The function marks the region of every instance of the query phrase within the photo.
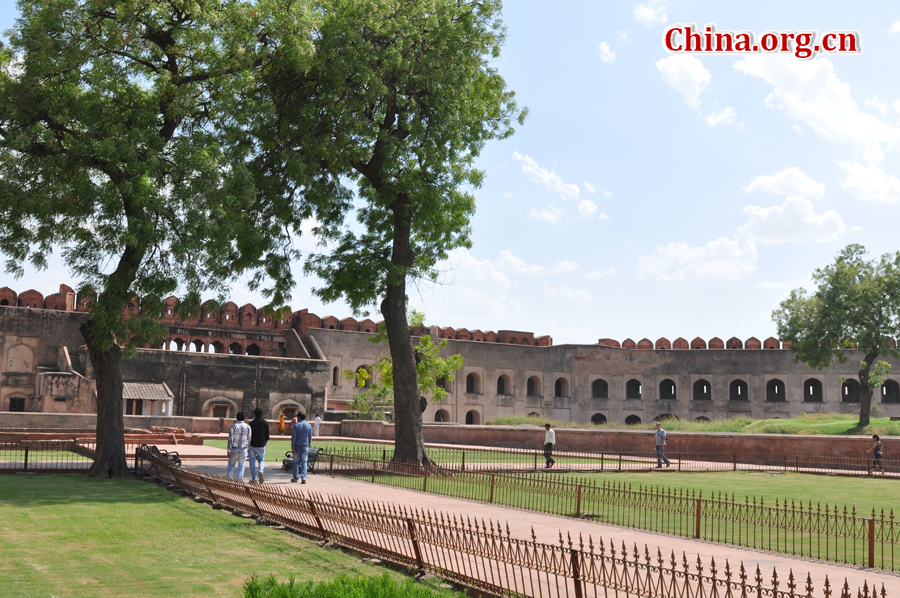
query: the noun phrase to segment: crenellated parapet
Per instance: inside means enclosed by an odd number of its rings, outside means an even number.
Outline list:
[[[770,337],[761,342],[756,337],[751,337],[743,341],[735,336],[723,342],[719,337],[714,337],[707,341],[698,336],[689,342],[685,338],[679,337],[671,342],[666,337],[662,337],[653,342],[646,338],[636,342],[629,338],[621,342],[615,339],[607,338],[598,339],[598,345],[629,350],[688,350],[695,349],[726,350],[741,349],[745,350],[768,349],[790,349],[792,344],[788,341],[781,343],[778,338]],[[893,338],[890,345],[894,345]]]

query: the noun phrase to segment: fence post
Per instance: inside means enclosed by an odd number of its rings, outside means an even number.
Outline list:
[[[322,523],[320,518],[317,513],[315,506],[312,500],[308,500],[309,507],[311,512],[322,535],[323,540],[327,540],[329,536]]]
[[[490,489],[489,504],[493,504],[494,500],[494,492],[495,484],[494,486],[495,478],[495,474],[491,472],[490,483]]]
[[[382,460],[383,462],[386,461],[386,449],[383,449],[382,454]]]
[[[538,467],[537,460],[538,462],[538,454],[536,451],[534,454],[534,469],[536,470]]]
[[[582,486],[580,483],[577,487],[576,505],[575,512],[575,517],[581,517],[581,510],[582,490]]]
[[[868,568],[875,568],[875,518],[873,512],[873,517],[868,520]]]
[[[414,551],[418,569],[421,574],[425,571],[424,563],[419,545],[416,537],[414,524],[411,519],[407,518],[406,520],[410,536]]]
[[[601,473],[604,469],[604,464],[605,456],[602,452],[601,454],[600,467]]]
[[[701,498],[696,499],[695,514],[695,538],[699,539],[701,536]]]
[[[733,471],[736,471],[736,454],[733,454]]]
[[[678,458],[678,470],[680,473],[681,469],[681,464],[682,458],[680,455]]]
[[[24,450],[24,466],[23,471],[26,472],[28,471],[28,466],[29,448],[26,446]]]
[[[334,454],[330,455],[329,475],[333,478],[334,458]]]
[[[466,470],[465,457],[465,451],[462,451],[461,468],[462,472]]]
[[[572,573],[574,584],[575,598],[583,598],[582,590],[582,586],[580,581],[579,554],[577,550],[570,548],[570,557],[572,569]]]
[[[247,494],[254,506],[260,518],[263,518],[263,513],[253,495],[249,486],[248,485],[244,485]],[[177,476],[176,479],[177,481]]]
[[[423,492],[427,492],[428,471],[428,467],[427,465],[423,465],[423,469],[424,473],[423,478],[423,486],[422,490]]]
[[[621,471],[622,469],[622,457],[621,452],[618,457],[618,470]]]
[[[372,474],[372,478],[371,482],[374,483],[375,483],[376,473],[376,463],[377,463],[374,459],[373,461]]]

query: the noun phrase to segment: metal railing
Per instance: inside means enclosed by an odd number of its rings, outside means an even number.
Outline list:
[[[94,461],[89,457],[81,454],[75,440],[21,440],[14,442],[0,443],[0,474],[5,473],[35,472],[40,473],[69,473],[87,471]]]
[[[833,587],[827,577],[817,588],[810,575],[802,576],[773,574],[764,577],[759,567],[747,569],[742,562],[735,568],[726,560],[722,568],[713,560],[677,558],[673,551],[668,555],[613,541],[561,537],[558,544],[538,543],[532,531],[532,539],[513,538],[506,524],[399,506],[323,495],[270,485],[251,485],[217,476],[182,470],[166,459],[147,450],[138,449],[136,465],[153,476],[208,501],[383,560],[440,576],[487,595],[507,597],[565,597],[608,596],[652,598],[713,597],[822,598],[887,598],[887,590],[865,582],[853,591],[846,579],[842,587]]]
[[[705,496],[701,493],[667,488],[636,486],[616,481],[568,480],[536,473],[467,472],[440,467],[408,465],[327,454],[319,463],[319,471],[338,476],[413,490],[564,516],[589,519],[615,525],[835,562],[894,571],[900,570],[900,524],[893,511],[862,513],[853,507],[782,501],[768,504],[762,499],[747,497],[741,500],[725,495]]]

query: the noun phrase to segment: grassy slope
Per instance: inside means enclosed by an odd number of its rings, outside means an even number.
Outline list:
[[[285,579],[292,573],[298,580],[325,580],[342,573],[373,575],[382,571],[340,551],[318,548],[313,542],[290,533],[274,530],[191,501],[141,481],[96,481],[72,475],[48,475],[36,476],[6,475],[0,479],[0,580],[0,597],[30,598],[51,596],[70,597],[238,597],[251,573]]]

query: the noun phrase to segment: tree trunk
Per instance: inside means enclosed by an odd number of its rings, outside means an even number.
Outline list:
[[[119,364],[122,351],[116,343],[112,342],[109,349],[102,349],[95,339],[94,320],[89,320],[79,328],[85,340],[96,379],[97,395],[96,451],[94,462],[86,476],[105,479],[129,477],[131,473],[127,465],[124,436],[123,397],[123,388]]]
[[[416,364],[408,326],[406,296],[406,275],[413,262],[414,256],[410,245],[411,233],[409,218],[409,197],[402,193],[392,205],[394,216],[394,235],[391,259],[392,271],[388,278],[386,295],[381,304],[381,311],[385,321],[393,366],[395,448],[393,460],[401,463],[424,464],[428,461],[424,447],[423,422],[419,398]]]
[[[871,368],[878,356],[878,353],[870,353],[865,356],[863,364],[859,372],[860,394],[859,427],[867,427],[870,423],[870,417],[873,389],[870,384],[869,376]]]

